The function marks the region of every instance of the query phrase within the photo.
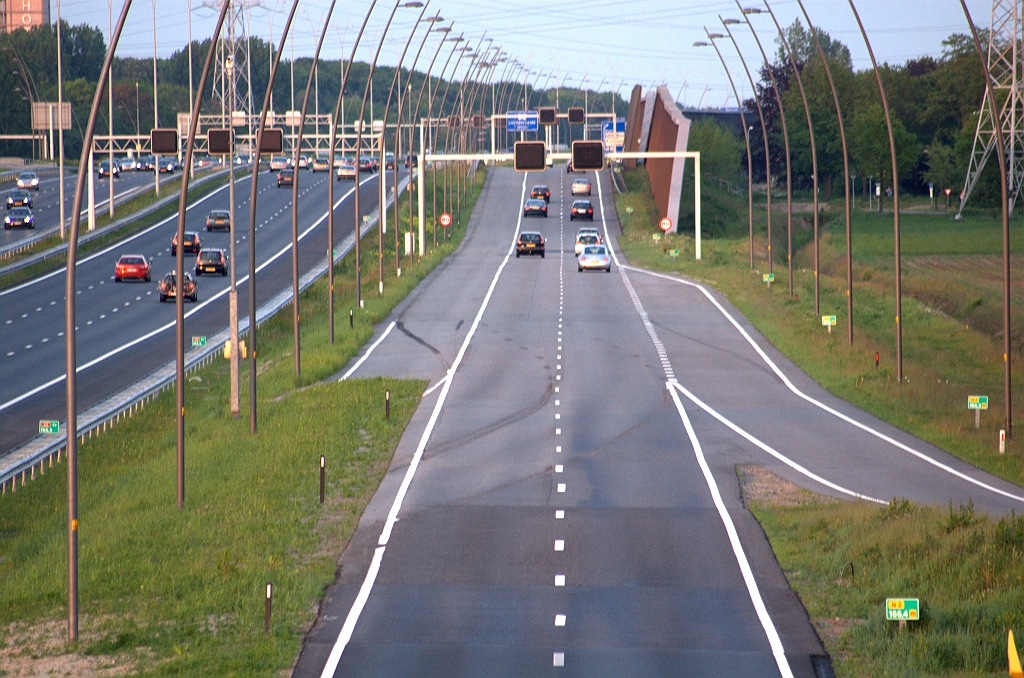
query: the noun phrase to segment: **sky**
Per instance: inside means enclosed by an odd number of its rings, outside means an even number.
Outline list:
[[[579,86],[585,80],[589,89],[607,92],[613,88],[627,99],[634,84],[665,84],[684,107],[717,107],[737,105],[722,65],[712,49],[692,46],[705,38],[704,26],[713,32],[722,30],[719,18],[741,17],[735,0],[615,0],[552,0],[530,3],[489,0],[430,0],[424,16],[442,15],[440,26],[452,25],[452,35],[464,35],[471,47],[486,39],[526,65],[530,86]],[[854,0],[879,62],[899,64],[923,55],[940,56],[943,40],[953,33],[968,33],[968,26],[958,0]],[[117,53],[123,56],[152,57],[155,10],[157,54],[164,58],[187,44],[190,21],[193,40],[207,39],[215,27],[218,0],[134,0]],[[850,48],[856,69],[870,68],[869,57],[847,0],[803,0],[814,24]],[[337,59],[343,45],[346,58],[371,1],[338,0],[325,42],[323,58]],[[299,0],[299,8],[284,56],[312,56],[330,0]],[[279,43],[291,0],[234,0],[248,9],[250,33]],[[72,25],[87,23],[108,32],[108,8],[112,3],[115,21],[124,0],[61,0],[60,15]],[[382,46],[379,63],[395,65],[422,9],[399,8]],[[370,61],[394,3],[384,0],[374,8],[356,59]],[[735,51],[728,42],[719,44],[742,98],[750,97],[750,88]],[[750,15],[759,38],[772,58],[777,32],[769,14]],[[761,62],[755,41],[745,26],[733,26],[739,47],[752,70]],[[796,0],[768,0],[780,24],[786,27],[802,14]],[[977,25],[989,27],[992,1],[967,0],[968,7]],[[420,23],[407,64],[428,23]],[[749,0],[743,7],[764,6],[763,0]],[[51,15],[55,17],[57,0],[51,0]],[[437,49],[434,35],[427,44]],[[423,56],[419,70],[429,60]]]

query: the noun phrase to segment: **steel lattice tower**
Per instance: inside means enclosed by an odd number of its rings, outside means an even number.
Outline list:
[[[215,64],[214,77],[214,98],[221,102],[222,112],[229,117],[234,112],[243,112],[246,117],[246,126],[250,126],[253,110],[253,102],[250,84],[250,48],[249,33],[250,13],[253,8],[262,6],[261,0],[232,0],[218,46],[218,57]],[[214,0],[207,0],[204,4],[215,9],[219,8],[219,3]],[[229,58],[233,64],[230,76],[225,68]]]
[[[987,67],[990,74],[996,99],[995,106],[990,106],[987,90],[983,98],[961,201],[956,220],[960,219],[964,208],[996,144],[995,123],[992,113],[993,108],[999,111],[999,120],[1006,148],[1008,192],[1011,215],[1024,182],[1024,102],[1020,88],[1022,84],[1021,69],[1024,64],[1022,45],[1021,1],[1013,0],[993,0],[987,59]]]

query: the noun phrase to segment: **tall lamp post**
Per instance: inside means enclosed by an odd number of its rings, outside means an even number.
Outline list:
[[[792,299],[793,293],[792,242],[792,186],[791,157],[787,123],[780,91],[774,75],[773,67],[767,56],[752,24],[749,19],[749,14],[754,13],[752,10],[743,8],[736,0],[737,7],[739,7],[760,51],[773,88],[778,107],[779,116],[782,123],[785,150],[787,181],[787,256],[788,278],[788,294]]]
[[[722,34],[712,33],[704,28],[710,42],[697,41],[694,46],[701,47],[712,46],[719,58],[739,106],[740,117],[743,128],[747,157],[748,173],[748,215],[749,237],[749,254],[751,270],[754,270],[753,218],[752,181],[752,159],[750,139],[750,132],[743,109],[743,104],[730,72],[718,47],[714,40],[727,37]]]
[[[767,126],[762,103],[752,76],[737,42],[730,29],[730,25],[737,25],[741,22],[736,19],[725,19],[719,18],[739,57],[752,89],[752,94],[758,114],[761,126],[765,158],[766,184],[766,213],[767,235],[767,253],[769,274],[773,273],[772,230],[772,202],[771,193],[772,189],[771,160]],[[712,42],[716,39],[712,37]]]

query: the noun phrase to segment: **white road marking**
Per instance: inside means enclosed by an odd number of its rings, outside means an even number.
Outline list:
[[[555,518],[558,519],[564,519],[565,514],[565,510],[556,510],[555,514]]]
[[[396,321],[392,321],[381,335],[369,348],[364,355],[360,357],[357,361],[338,381],[343,381],[349,378],[363,363],[387,336],[396,325]]]
[[[553,667],[565,667],[565,656],[564,652],[553,652]]]
[[[320,678],[329,678],[333,676],[351,636],[378,574],[380,562],[407,493],[451,387],[455,373],[460,365],[477,330],[502,273],[516,247],[516,240],[522,224],[522,215],[520,211],[514,235],[508,250],[496,272],[474,320],[450,369],[450,377],[446,380],[394,499],[375,551],[374,562],[365,577],[356,600],[348,613],[344,624],[325,664]],[[524,173],[521,197],[525,194],[528,173]]]
[[[775,374],[779,377],[790,391],[802,399],[844,421],[948,473],[1001,496],[1019,501],[1024,500],[1024,496],[1014,494],[993,486],[983,481],[976,479],[941,462],[883,433],[844,414],[802,392],[792,382],[760,347],[746,331],[703,286],[671,276],[661,274],[629,266],[623,267],[642,273],[699,289],[718,309],[746,340]]]
[[[561,435],[561,430],[560,428],[556,428],[555,430],[555,434],[557,435]]]
[[[555,577],[555,581],[554,585],[557,587],[565,586],[565,574],[556,574]]]
[[[556,446],[556,453],[561,453],[562,451],[562,447],[560,446]]]
[[[564,627],[566,623],[566,615],[562,614],[556,614],[554,624],[557,627]]]
[[[555,419],[558,420],[559,420],[561,415],[557,413],[555,415]]]
[[[776,628],[765,606],[734,524],[704,456],[702,448],[673,384],[676,380],[670,363],[666,358],[661,361],[667,377],[666,385],[683,423],[712,498],[728,536],[750,598],[760,623],[766,635],[778,668],[783,678],[794,678]],[[643,323],[656,348],[663,350],[663,346],[624,270],[619,263],[613,249],[609,246],[620,275],[628,290]],[[600,181],[598,177],[599,201],[606,242],[610,243]]]
[[[564,468],[563,465],[555,465],[554,469],[555,473],[562,473]]]
[[[558,483],[557,486],[556,491],[559,493],[565,493],[566,491],[566,484],[564,483]]]
[[[560,552],[564,551],[565,547],[565,543],[564,540],[558,539],[554,543],[554,550]]]

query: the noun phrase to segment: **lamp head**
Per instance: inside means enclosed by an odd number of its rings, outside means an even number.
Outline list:
[[[402,7],[409,8],[421,8],[425,5],[423,3],[416,0],[412,0],[414,1],[407,2],[402,5]]]
[[[708,35],[708,38],[712,40],[718,39],[722,39],[726,37],[724,34],[712,33]]]
[[[706,42],[702,41],[698,41],[693,43],[694,48],[695,47],[705,47],[710,46],[710,44]]]
[[[754,14],[759,14],[763,11],[759,8],[743,8],[742,10],[743,14],[747,15]]]
[[[741,23],[739,19],[733,19],[729,18],[731,19],[724,19],[723,18],[722,23],[727,26],[732,25],[737,25]]]

